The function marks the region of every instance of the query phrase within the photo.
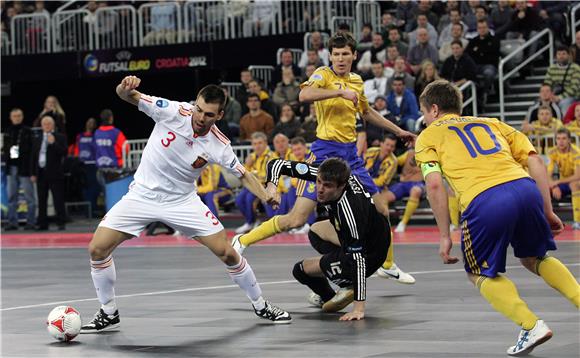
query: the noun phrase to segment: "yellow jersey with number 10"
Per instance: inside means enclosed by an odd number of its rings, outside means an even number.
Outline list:
[[[443,174],[459,198],[462,211],[466,209],[471,201],[483,191],[500,184],[529,176],[524,168],[527,164],[527,160],[530,153],[536,153],[535,149],[526,136],[510,126],[494,118],[464,117],[451,114],[437,119],[426,128],[419,136],[416,143],[416,162],[423,164],[433,162],[439,163]]]
[[[317,124],[316,136],[320,139],[345,143],[355,142],[357,138],[356,131],[356,114],[366,112],[369,106],[368,101],[364,93],[363,82],[362,78],[358,74],[350,73],[344,76],[339,76],[333,71],[331,67],[324,66],[316,69],[309,79],[300,85],[301,89],[308,87],[318,88],[331,90],[348,89],[357,93],[358,99],[358,104],[356,108],[352,101],[339,97],[314,102],[315,106],[318,125]]]

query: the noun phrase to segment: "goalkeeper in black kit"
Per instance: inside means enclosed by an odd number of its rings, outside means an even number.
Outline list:
[[[319,306],[326,312],[338,312],[354,300],[353,311],[342,315],[339,320],[359,320],[364,318],[366,294],[366,278],[372,275],[384,263],[389,246],[390,227],[386,218],[377,211],[369,193],[364,190],[363,186],[355,176],[351,176],[350,168],[344,160],[337,158],[326,159],[318,168],[301,162],[289,161],[278,159],[268,162],[267,191],[275,195],[279,179],[283,175],[315,182],[319,212],[325,212],[336,232],[317,232],[315,223],[308,235],[312,245],[322,256],[308,258],[297,263],[293,269],[293,276],[301,283],[309,287],[313,292],[309,298],[310,302]],[[328,280],[341,288],[335,293]]]

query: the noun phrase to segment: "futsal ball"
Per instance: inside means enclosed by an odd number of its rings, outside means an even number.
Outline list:
[[[69,306],[58,306],[51,311],[48,316],[46,321],[48,333],[57,340],[65,342],[73,339],[80,333],[81,327],[81,316],[77,310]]]

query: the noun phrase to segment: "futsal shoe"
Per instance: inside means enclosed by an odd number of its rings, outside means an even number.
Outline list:
[[[402,223],[404,222],[399,222],[399,223],[395,229],[394,232],[398,233],[402,233],[405,232],[406,228],[406,224]]]
[[[345,288],[340,288],[336,293],[334,297],[322,305],[322,312],[337,312],[341,310],[346,307],[354,301],[354,291],[352,287],[347,287]]]
[[[277,324],[288,324],[292,322],[292,319],[289,313],[276,306],[272,305],[269,301],[265,301],[265,307],[259,311],[254,308],[255,314],[260,318],[272,321],[272,323]]]
[[[243,253],[247,247],[240,242],[240,239],[243,234],[237,234],[239,235],[235,235],[232,240],[232,247],[233,247],[235,251],[237,251],[240,256],[244,255],[243,254]]]
[[[237,228],[235,231],[236,234],[241,234],[245,233],[249,231],[253,228],[253,224],[248,223],[244,223],[244,224]]]
[[[308,234],[308,233],[310,229],[310,225],[307,223],[302,226],[301,227],[290,230],[289,233],[294,234]]]
[[[531,330],[526,330],[522,329],[519,334],[518,340],[515,346],[510,347],[507,352],[508,355],[513,356],[523,356],[527,355],[532,352],[535,347],[549,340],[553,335],[553,333],[543,320],[538,320],[535,325]]]
[[[101,308],[95,315],[92,321],[85,325],[81,327],[80,334],[86,334],[97,333],[105,331],[117,331],[120,326],[120,320],[118,310],[117,310],[111,315],[107,315]]]
[[[313,306],[317,307],[318,308],[322,308],[322,307],[324,303],[319,295],[313,292],[309,292],[311,293],[307,296],[307,301]]]
[[[416,280],[413,276],[403,271],[394,263],[389,269],[381,267],[376,272],[378,276],[387,279],[392,279],[399,283],[404,284],[414,284]]]

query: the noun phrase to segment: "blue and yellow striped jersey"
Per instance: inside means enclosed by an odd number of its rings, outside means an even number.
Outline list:
[[[553,173],[557,164],[560,178],[566,178],[571,176],[574,174],[576,167],[580,165],[580,150],[576,145],[571,144],[570,150],[566,152],[561,152],[555,147],[548,151],[548,156],[549,160],[548,169],[548,174],[550,177]]]
[[[366,152],[364,156],[365,166],[372,178],[375,184],[380,188],[386,187],[391,181],[397,171],[398,163],[398,158],[392,153],[381,160],[380,155],[380,148],[376,147],[371,147]]]
[[[266,148],[263,153],[259,156],[254,151],[250,154],[249,158],[251,165],[245,165],[246,169],[250,171],[263,183],[265,183],[267,171],[267,163],[272,159],[273,155],[272,151],[268,148]]]

